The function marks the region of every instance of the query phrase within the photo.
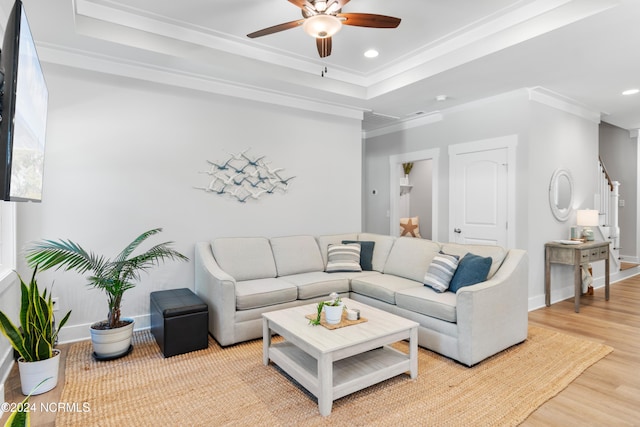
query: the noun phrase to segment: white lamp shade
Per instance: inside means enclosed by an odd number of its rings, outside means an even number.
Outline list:
[[[597,226],[599,222],[599,210],[577,210],[577,226],[585,226],[587,227],[592,226]]]
[[[312,16],[306,19],[303,24],[303,28],[306,33],[315,38],[327,38],[332,36],[338,32],[342,27],[341,21],[336,16],[323,14]]]

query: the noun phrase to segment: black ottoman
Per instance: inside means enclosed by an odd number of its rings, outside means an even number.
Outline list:
[[[158,291],[150,293],[151,331],[165,357],[169,357],[197,350],[208,348],[208,307],[200,298],[187,288]]]

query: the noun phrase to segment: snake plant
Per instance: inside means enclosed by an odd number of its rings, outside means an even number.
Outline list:
[[[47,294],[47,289],[40,295],[35,277],[37,269],[35,269],[29,285],[26,285],[20,276],[21,288],[20,328],[13,324],[5,314],[0,311],[0,330],[9,340],[12,346],[26,362],[45,360],[53,356],[53,348],[59,331],[69,318],[71,311],[67,313],[56,328],[54,320],[53,305],[51,294]]]

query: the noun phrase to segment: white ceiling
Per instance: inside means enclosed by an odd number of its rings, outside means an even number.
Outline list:
[[[246,34],[270,26],[302,18],[298,8],[286,0],[23,0],[42,60],[144,78],[225,93],[259,92],[270,101],[285,99],[307,105],[321,103],[341,111],[365,112],[364,131],[417,117],[415,112],[429,113],[525,87],[540,87],[601,114],[603,120],[626,129],[640,129],[640,95],[623,97],[622,90],[640,87],[640,24],[640,0],[353,0],[344,6],[343,12],[375,13],[399,17],[403,20],[397,29],[374,29],[344,26],[333,38],[333,53],[327,58],[319,59],[314,40],[299,27],[256,39],[247,39]],[[376,59],[366,59],[362,53],[372,47],[381,53]],[[446,102],[435,101],[436,95],[447,95]]]

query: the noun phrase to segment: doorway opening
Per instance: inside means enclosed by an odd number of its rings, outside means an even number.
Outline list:
[[[400,218],[413,218],[412,223],[418,222],[421,238],[437,241],[438,219],[437,211],[438,189],[438,169],[439,149],[432,149],[390,156],[390,235],[401,236]],[[403,164],[413,163],[410,173],[406,176]]]

